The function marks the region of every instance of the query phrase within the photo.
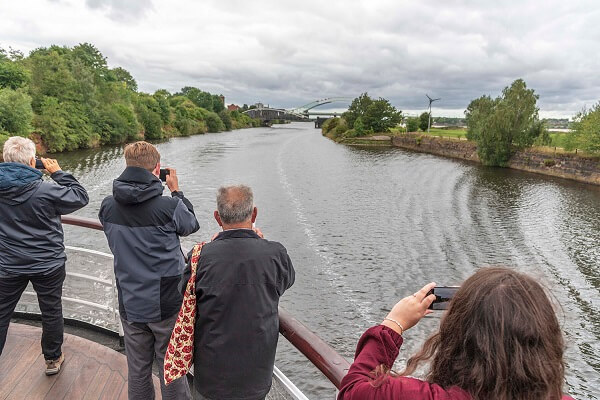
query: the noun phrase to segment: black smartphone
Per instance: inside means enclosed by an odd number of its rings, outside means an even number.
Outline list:
[[[433,302],[428,308],[434,310],[444,310],[448,308],[450,300],[452,299],[459,288],[459,286],[438,286],[431,290],[427,295],[433,294],[437,297]]]
[[[35,168],[38,169],[42,170],[46,168],[41,160],[42,159],[36,158],[35,161]]]
[[[160,169],[159,178],[161,181],[165,182],[166,180],[166,176],[170,174],[169,169]]]

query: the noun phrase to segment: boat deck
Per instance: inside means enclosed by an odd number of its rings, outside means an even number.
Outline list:
[[[87,400],[104,399],[108,400],[127,399],[127,365],[125,356],[111,349],[83,338],[65,333],[63,348],[65,361],[59,374],[52,376],[45,376],[45,364],[40,345],[41,329],[33,326],[11,323],[3,353],[0,357],[0,400],[9,399],[21,400],[48,399],[56,400],[61,399],[83,399]],[[161,398],[158,377],[154,376],[154,383],[157,400]]]

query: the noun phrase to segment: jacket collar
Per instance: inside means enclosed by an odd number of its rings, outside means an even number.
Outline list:
[[[0,189],[5,190],[11,187],[19,187],[27,185],[42,178],[42,172],[27,165],[19,163],[9,162],[0,163]]]
[[[115,180],[119,181],[128,182],[143,183],[148,184],[155,180],[160,181],[156,176],[149,171],[143,168],[137,167],[126,167],[122,174]]]
[[[260,237],[251,229],[230,229],[232,230],[221,231],[218,235],[213,241],[224,239],[237,238],[254,238],[259,239]]]

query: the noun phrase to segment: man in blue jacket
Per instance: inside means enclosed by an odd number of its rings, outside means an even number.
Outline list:
[[[162,399],[190,399],[190,391],[186,379],[180,379],[165,387],[162,375],[165,352],[182,302],[182,294],[178,288],[185,264],[178,236],[186,236],[198,230],[199,226],[190,203],[179,189],[176,169],[170,169],[165,181],[171,192],[171,197],[162,196],[163,186],[158,177],[160,173],[160,155],[153,145],[143,141],[127,145],[124,151],[127,168],[113,183],[113,195],[104,199],[98,214],[114,257],[114,267],[119,298],[119,309],[124,332],[125,348],[128,365],[128,390],[129,400],[138,399],[143,400],[154,399],[155,394],[152,379],[152,366],[154,358],[158,361]]]
[[[66,255],[64,245],[64,237],[60,217],[84,207],[88,202],[88,195],[86,191],[72,175],[62,171],[56,160],[42,159],[44,168],[55,182],[43,182],[41,170],[36,170],[35,145],[31,140],[20,137],[11,137],[4,143],[3,154],[4,161],[0,166],[0,355],[4,347],[11,316],[27,284],[31,282],[37,294],[42,318],[42,336],[41,345],[46,364],[46,375],[52,375],[58,373],[64,360],[62,349],[64,327],[61,298],[65,272]]]

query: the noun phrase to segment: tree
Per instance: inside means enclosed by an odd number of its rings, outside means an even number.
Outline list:
[[[188,86],[181,89],[181,94],[191,100],[195,104],[200,107],[204,108],[209,111],[213,111],[213,98],[211,94],[207,92],[202,91],[197,88]]]
[[[28,83],[29,77],[27,72],[24,67],[16,62],[6,59],[5,61],[0,60],[0,89],[3,88],[17,89],[23,87]]]
[[[600,101],[590,109],[584,109],[581,111],[574,117],[572,125],[572,131],[567,137],[565,148],[569,150],[577,149],[578,148],[590,152],[600,152]]]
[[[418,121],[419,129],[424,132],[427,131],[429,124],[429,113],[427,112],[423,112],[419,117],[419,123]]]
[[[367,108],[371,105],[373,101],[368,95],[369,94],[365,92],[358,97],[353,100],[347,111],[343,113],[342,117],[346,120],[348,126],[353,127],[356,120],[360,117],[364,117],[366,113]]]
[[[468,127],[467,138],[477,141],[477,151],[482,162],[487,165],[506,166],[515,149],[520,149],[531,146],[538,138],[546,134],[545,125],[539,120],[538,110],[536,103],[539,96],[535,94],[533,89],[527,89],[526,83],[521,79],[517,79],[510,86],[504,89],[501,96],[493,100],[488,96],[483,96],[472,101],[465,112]]]
[[[24,92],[23,89],[16,90],[8,89],[0,89],[0,133],[5,132],[10,136],[14,135],[27,136],[31,131],[31,124],[33,116],[33,112],[31,106],[31,97]]]
[[[398,125],[402,119],[402,113],[390,104],[388,100],[381,98],[374,100],[367,108],[363,120],[367,130],[373,132],[380,132],[384,133],[389,131],[392,128]]]
[[[126,70],[120,67],[115,68],[108,71],[108,76],[107,80],[125,83],[126,88],[132,91],[136,92],[138,88],[137,83],[131,74]]]
[[[407,132],[415,132],[417,131],[419,127],[419,123],[420,119],[417,117],[408,117],[406,121]]]

